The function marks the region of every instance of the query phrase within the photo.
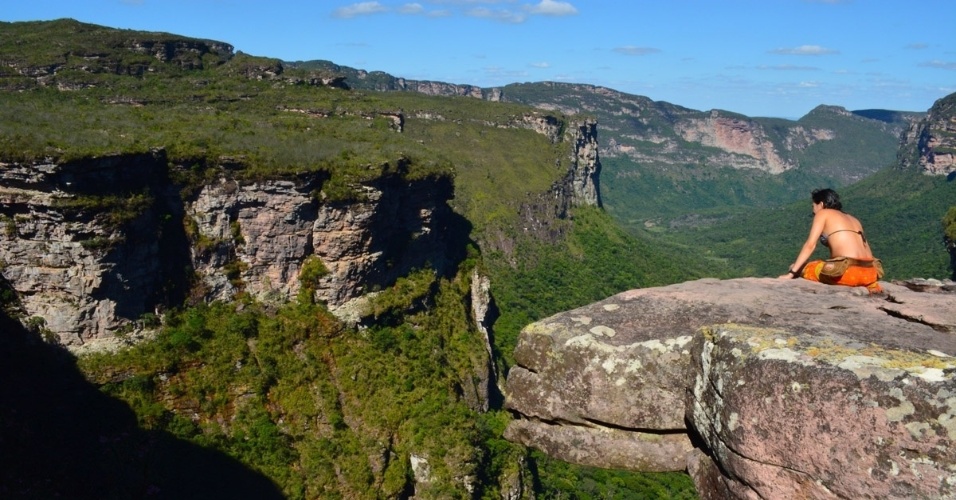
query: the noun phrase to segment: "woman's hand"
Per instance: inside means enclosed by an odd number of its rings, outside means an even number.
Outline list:
[[[779,276],[778,279],[793,279],[799,277],[799,272],[792,271],[792,267],[788,269],[788,273]]]

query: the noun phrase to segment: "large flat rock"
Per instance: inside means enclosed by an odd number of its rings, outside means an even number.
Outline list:
[[[884,283],[886,294],[871,296],[864,290],[793,280],[748,278],[732,280],[701,280],[657,288],[628,291],[591,305],[555,315],[523,329],[506,386],[506,407],[520,415],[505,436],[574,463],[637,470],[683,470],[672,455],[682,453],[703,497],[783,497],[806,496],[891,497],[956,495],[956,458],[952,452],[956,429],[956,293],[917,292],[903,285]],[[600,443],[603,453],[581,451],[586,444]]]

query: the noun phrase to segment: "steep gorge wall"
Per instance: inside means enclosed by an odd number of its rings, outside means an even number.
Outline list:
[[[131,329],[142,316],[179,303],[190,292],[195,300],[231,299],[240,289],[261,300],[287,300],[299,291],[298,275],[307,256],[317,256],[329,271],[317,285],[316,298],[335,306],[366,292],[387,286],[412,269],[430,266],[442,274],[455,264],[462,237],[453,228],[462,226],[446,203],[453,193],[450,178],[409,181],[395,175],[362,185],[361,202],[322,202],[315,196],[324,180],[321,174],[303,178],[245,182],[223,177],[199,188],[198,192],[184,199],[179,186],[170,181],[165,153],[159,149],[149,154],[125,155],[64,163],[0,164],[0,217],[5,226],[0,237],[0,261],[3,277],[17,294],[25,318],[42,318],[43,327],[67,345],[78,345]]]
[[[352,188],[358,193],[349,201],[329,201],[320,192],[328,174],[318,173],[266,180],[240,180],[224,167],[214,179],[185,190],[169,177],[186,166],[170,165],[163,149],[144,154],[129,154],[66,162],[0,163],[0,266],[3,276],[17,296],[23,317],[71,347],[138,329],[143,318],[186,301],[229,300],[242,291],[263,302],[282,303],[300,293],[299,275],[309,259],[316,258],[327,271],[314,285],[315,297],[333,308],[391,284],[414,269],[433,268],[440,274],[451,272],[463,256],[470,225],[447,204],[454,194],[452,179],[443,177],[408,180],[400,175],[388,175]],[[569,206],[600,205],[597,124],[585,121],[568,127],[549,116],[529,115],[502,126],[529,129],[570,146],[566,174],[547,193],[531,194],[518,211],[532,234],[555,238],[562,232],[554,220],[566,218]]]
[[[898,164],[901,169],[912,169],[928,175],[942,175],[949,176],[956,175],[956,93],[939,100],[933,105],[924,119],[915,123],[902,135],[898,158]]]
[[[753,168],[763,170],[773,174],[778,174],[796,167],[792,160],[785,159],[779,155],[763,128],[748,119],[722,115],[715,110],[708,117],[701,119],[686,119],[675,124],[675,131],[684,140],[719,149],[737,158],[726,163],[736,168]]]
[[[59,165],[48,163],[30,165],[0,164],[0,206],[4,228],[0,240],[0,260],[3,276],[17,293],[22,307],[28,317],[41,317],[47,329],[57,335],[64,344],[71,344],[116,331],[126,322],[122,318],[134,319],[152,310],[163,285],[157,212],[147,209],[130,220],[120,220],[125,207],[106,198],[111,193],[143,193],[147,186],[163,188],[165,165],[162,155],[146,154],[106,158],[99,161],[82,161]],[[69,193],[80,193],[103,204],[98,215],[94,206],[74,206]]]
[[[317,256],[329,272],[316,287],[316,298],[336,306],[378,287],[386,286],[411,270],[429,264],[442,273],[453,265],[452,213],[446,202],[452,195],[451,181],[446,179],[405,182],[398,178],[385,178],[362,186],[362,199],[354,202],[322,203],[314,195],[321,183],[317,178],[296,181],[278,180],[241,184],[224,177],[202,188],[194,200],[186,203],[186,214],[196,223],[199,237],[214,243],[203,252],[194,246],[193,260],[212,298],[230,299],[240,287],[259,300],[284,301],[298,293],[300,286],[298,276],[307,257]],[[239,262],[238,268],[230,268],[229,262]]]
[[[583,120],[572,125],[565,133],[565,140],[572,146],[568,157],[569,167],[564,177],[553,184],[548,192],[535,195],[523,203],[519,209],[522,227],[526,233],[541,241],[554,241],[563,235],[563,226],[555,222],[567,219],[569,208],[576,206],[602,206],[600,190],[600,178],[601,166],[599,152],[597,123],[592,120]]]

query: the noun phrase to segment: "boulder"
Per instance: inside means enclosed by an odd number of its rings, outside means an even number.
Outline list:
[[[506,406],[518,415],[505,432],[508,439],[541,449],[556,458],[585,465],[641,471],[688,470],[702,498],[788,498],[825,497],[872,498],[956,497],[956,296],[950,287],[909,286],[905,283],[884,283],[885,294],[870,296],[864,289],[824,285],[800,280],[747,278],[731,280],[706,279],[657,288],[634,290],[529,325],[521,333],[506,385]]]

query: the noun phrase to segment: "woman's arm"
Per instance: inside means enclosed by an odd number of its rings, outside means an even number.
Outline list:
[[[807,239],[803,245],[795,261],[789,266],[788,273],[780,276],[781,279],[793,278],[797,277],[802,266],[807,262],[814,251],[825,226],[829,213],[828,209],[822,209],[816,213]]]

